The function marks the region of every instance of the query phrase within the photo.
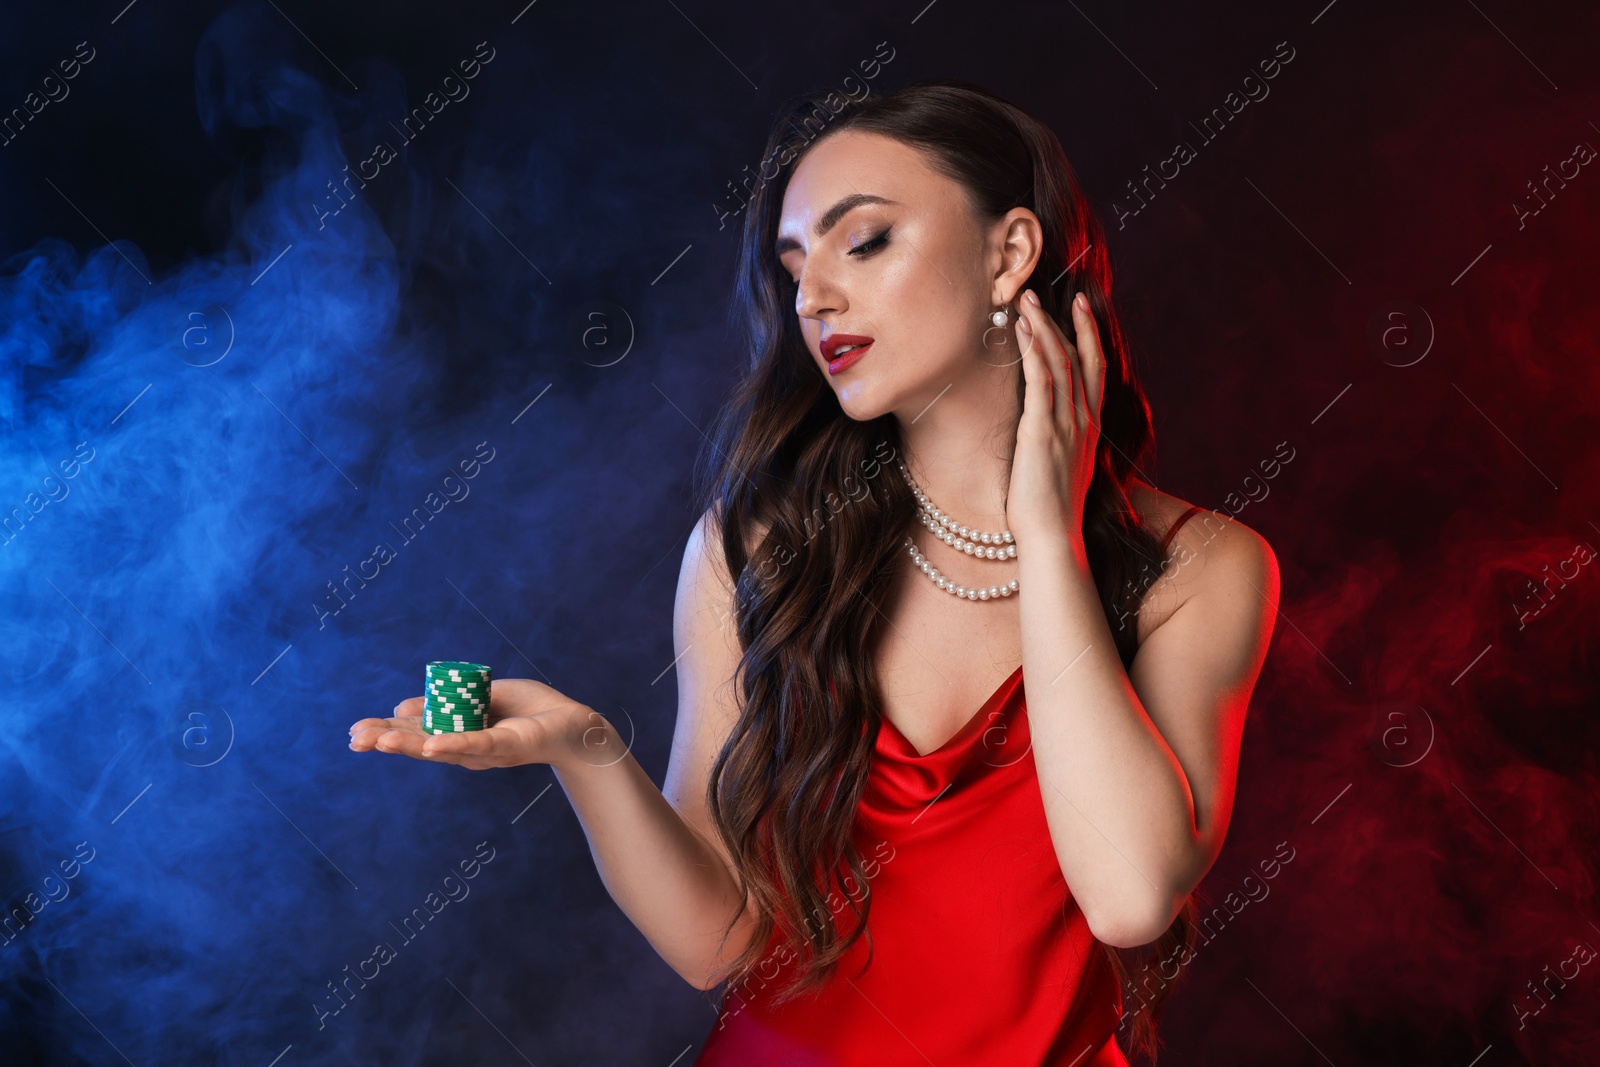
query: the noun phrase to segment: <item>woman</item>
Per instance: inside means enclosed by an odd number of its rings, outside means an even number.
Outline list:
[[[1105,240],[1054,134],[1014,105],[970,84],[945,80],[861,101],[796,97],[774,123],[765,157],[781,164],[745,207],[736,297],[752,358],[697,473],[702,514],[684,556],[674,620],[680,707],[665,789],[657,790],[607,721],[584,705],[529,679],[494,682],[488,731],[430,738],[419,731],[420,696],[352,727],[352,745],[476,767],[549,762],[575,807],[608,890],[671,967],[700,989],[727,988],[698,1064],[1126,1064],[1113,1035],[1127,1022],[1129,1047],[1154,1058],[1154,1019],[1192,944],[1193,892],[1220,850],[1229,820],[1243,717],[1275,623],[1279,576],[1271,548],[1246,526],[1169,496],[1139,476],[1154,447],[1148,410],[1114,312]],[[1136,969],[1120,952],[1153,944],[1158,966]]]

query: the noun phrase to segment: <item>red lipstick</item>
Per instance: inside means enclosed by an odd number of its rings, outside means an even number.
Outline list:
[[[827,362],[830,375],[838,374],[859,360],[868,350],[875,339],[866,336],[835,333],[822,342],[820,347],[823,357]],[[838,350],[847,346],[858,346],[840,354]]]

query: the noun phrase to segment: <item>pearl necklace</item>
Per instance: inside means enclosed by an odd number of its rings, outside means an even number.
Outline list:
[[[1016,557],[1016,547],[1013,535],[1009,530],[990,532],[971,529],[956,522],[934,505],[913,478],[904,463],[900,462],[898,466],[918,501],[919,521],[947,545],[976,558],[1002,561]],[[904,543],[915,565],[941,589],[963,599],[985,601],[1010,596],[1019,589],[1017,580],[986,588],[969,588],[944,577],[916,547],[912,539],[908,537]]]

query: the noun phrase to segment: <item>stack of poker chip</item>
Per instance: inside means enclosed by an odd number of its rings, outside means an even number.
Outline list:
[[[486,728],[490,700],[491,668],[483,664],[455,661],[434,661],[427,664],[423,727],[429,733],[478,731]]]

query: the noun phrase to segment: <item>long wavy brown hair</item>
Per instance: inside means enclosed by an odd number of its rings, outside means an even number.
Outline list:
[[[742,654],[736,673],[740,716],[710,770],[708,809],[735,865],[742,889],[760,910],[752,941],[720,971],[721,982],[740,983],[754,970],[776,928],[799,949],[796,981],[774,993],[775,1004],[822,985],[864,930],[871,903],[866,865],[850,834],[882,718],[872,650],[896,569],[907,565],[902,543],[917,520],[913,493],[899,476],[877,477],[902,449],[898,423],[892,413],[859,422],[846,415],[809,354],[795,311],[796,287],[773,253],[784,192],[797,162],[822,138],[847,129],[886,135],[920,150],[931,166],[964,187],[982,224],[1022,205],[1035,213],[1043,228],[1043,252],[1027,283],[1058,322],[1070,322],[1067,303],[1079,289],[1087,294],[1107,361],[1095,471],[1086,496],[1083,535],[1096,586],[1125,669],[1138,649],[1135,628],[1139,600],[1164,568],[1162,546],[1129,504],[1128,478],[1155,455],[1150,412],[1112,303],[1111,272],[1103,232],[1053,131],[1018,107],[970,82],[940,79],[857,100],[810,92],[789,99],[773,121],[763,159],[777,163],[776,174],[763,172],[744,213],[731,318],[751,359],[722,408],[695,469],[695,497],[718,525],[729,575],[735,576],[736,619]],[[1157,1056],[1156,1018],[1173,982],[1135,994],[1133,973],[1142,956],[1170,961],[1196,944],[1194,895],[1158,942],[1131,953],[1103,945],[1123,989],[1129,1053]],[[856,925],[842,936],[831,920],[845,886]],[[1019,362],[1016,369],[1019,413],[1026,382]]]

